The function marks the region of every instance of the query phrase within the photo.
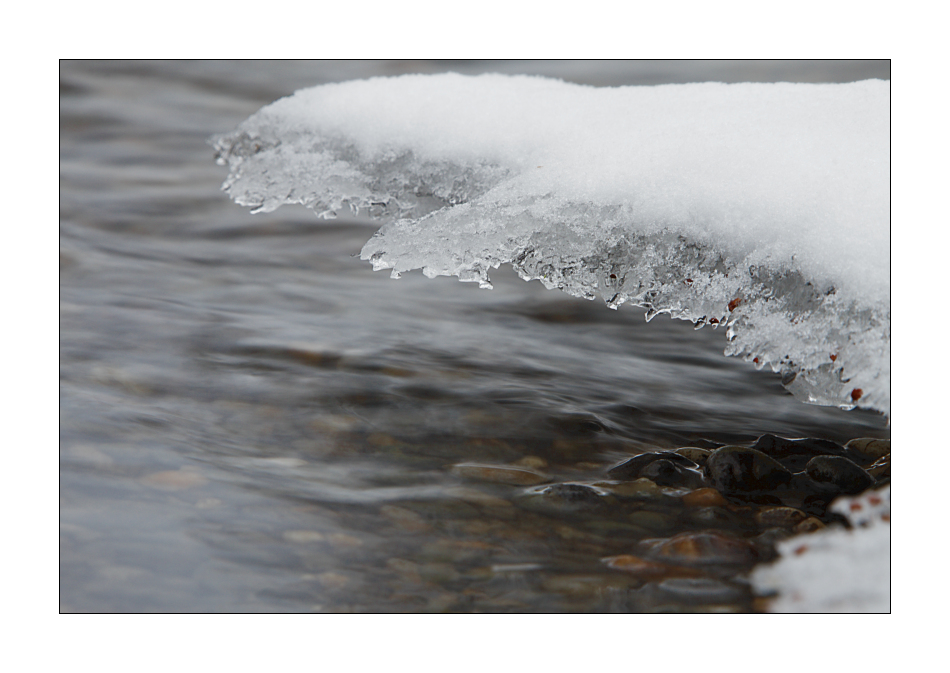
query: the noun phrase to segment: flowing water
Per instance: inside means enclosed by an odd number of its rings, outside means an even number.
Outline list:
[[[630,553],[640,540],[690,528],[673,499],[634,508],[540,497],[540,488],[481,480],[459,463],[521,465],[560,483],[600,483],[608,466],[633,453],[713,442],[746,443],[765,433],[833,439],[891,436],[879,414],[803,405],[783,390],[777,376],[723,356],[724,333],[661,317],[647,324],[640,309],[624,306],[618,311],[522,281],[508,268],[492,273],[493,291],[413,272],[394,282],[357,257],[378,225],[356,221],[320,221],[301,207],[252,216],[219,191],[227,170],[214,164],[208,137],[230,130],[259,107],[304,86],[382,74],[452,70],[542,73],[602,86],[704,79],[838,81],[890,76],[885,63],[684,63],[177,63],[65,62],[61,65],[60,383],[61,607],[63,611],[548,611],[679,610],[709,605],[748,609],[752,599],[740,578],[714,565],[700,577],[672,577],[654,583],[604,565],[600,559]]]

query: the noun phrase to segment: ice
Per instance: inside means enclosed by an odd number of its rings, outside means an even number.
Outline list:
[[[265,107],[229,134],[212,139],[220,162],[231,168],[224,187],[237,202],[267,212],[287,203],[302,203],[326,218],[347,212],[373,216],[386,222],[360,253],[377,270],[390,269],[393,277],[418,268],[428,276],[449,275],[490,288],[489,270],[510,263],[521,276],[581,297],[601,297],[612,309],[629,302],[702,325],[725,326],[726,352],[781,372],[787,388],[807,402],[890,411],[889,82],[873,80],[848,84],[706,84],[595,88],[540,77],[451,74],[370,79],[305,89]]]
[[[877,491],[869,491],[859,497],[838,499],[831,508],[848,518],[853,528],[849,529],[835,527],[789,539],[778,544],[780,559],[772,564],[757,567],[750,577],[757,591],[763,594],[779,592],[769,609],[774,612],[890,612],[890,486]]]

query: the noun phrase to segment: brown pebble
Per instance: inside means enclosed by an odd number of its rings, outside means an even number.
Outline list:
[[[670,562],[686,564],[719,564],[750,563],[757,560],[758,553],[753,543],[747,540],[714,531],[680,533],[653,545],[652,554]]]
[[[795,533],[810,533],[825,528],[825,524],[815,517],[808,517],[796,525],[793,529]]]
[[[513,465],[530,469],[535,469],[533,470],[548,468],[548,461],[543,458],[536,456],[530,455],[522,458],[514,462]]]
[[[659,498],[665,495],[660,487],[650,480],[645,478],[641,478],[633,481],[616,484],[605,482],[597,482],[593,486],[605,488],[615,495],[622,497],[645,498]]]
[[[890,477],[890,454],[887,454],[878,460],[866,470],[871,476],[878,480]]]
[[[777,507],[764,507],[755,514],[755,520],[758,525],[764,528],[777,527],[791,528],[808,518],[808,515],[800,510],[790,507]]]
[[[380,508],[380,514],[399,528],[404,531],[412,533],[419,533],[431,530],[431,526],[426,522],[424,518],[417,513],[407,508],[391,505],[385,505]]]
[[[695,577],[698,573],[692,569],[672,566],[647,560],[640,557],[629,555],[620,555],[601,559],[607,566],[613,569],[634,574],[641,577],[648,578],[691,577]]]
[[[684,447],[675,450],[676,453],[685,457],[695,462],[699,465],[702,465],[711,452],[711,450],[693,447]]]
[[[699,488],[681,497],[684,505],[692,507],[723,506],[728,505],[728,501],[724,497],[719,491],[713,488]]]
[[[455,464],[451,469],[452,473],[463,478],[494,483],[498,483],[521,486],[527,486],[545,483],[550,481],[549,477],[529,469],[519,467],[490,465],[470,463]]]
[[[886,439],[868,438],[857,438],[849,441],[845,447],[869,459],[876,460],[890,453],[890,440]]]

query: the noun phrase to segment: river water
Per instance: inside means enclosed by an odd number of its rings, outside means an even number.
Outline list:
[[[521,281],[509,268],[492,273],[493,291],[413,272],[395,282],[357,257],[378,224],[319,220],[301,207],[252,216],[219,191],[227,169],[214,164],[208,137],[231,129],[263,105],[305,86],[368,76],[440,71],[538,73],[598,86],[708,80],[848,81],[890,75],[887,63],[782,63],[200,62],[168,62],[62,62],[60,78],[60,599],[63,612],[218,612],[626,611],[695,607],[697,592],[677,599],[675,587],[644,594],[643,584],[596,562],[624,552],[642,531],[610,514],[535,507],[522,487],[467,479],[457,463],[521,464],[561,481],[596,482],[619,458],[643,451],[696,445],[699,440],[744,444],[765,433],[844,440],[891,436],[878,414],[803,405],[783,390],[777,376],[722,356],[725,334],[661,316],[647,324],[641,310],[626,305],[618,311]],[[749,595],[711,601],[749,607]],[[656,535],[674,531],[654,521]]]

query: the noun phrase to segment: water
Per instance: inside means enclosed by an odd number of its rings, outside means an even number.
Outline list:
[[[723,442],[746,442],[765,432],[843,440],[859,436],[890,437],[879,414],[803,405],[784,392],[777,377],[723,356],[724,334],[660,316],[647,325],[640,310],[625,306],[617,312],[522,281],[508,268],[492,273],[493,291],[412,272],[396,282],[355,257],[377,226],[341,220],[324,223],[302,208],[252,216],[218,191],[227,171],[214,164],[207,138],[233,127],[263,105],[300,87],[378,74],[439,70],[537,72],[595,84],[651,83],[726,76],[836,81],[890,75],[875,64],[748,65],[668,64],[196,63],[63,63],[61,70],[61,473],[61,608],[66,611],[611,611],[696,603],[675,597],[677,585],[644,585],[599,563],[599,558],[627,553],[637,534],[619,535],[628,513],[538,510],[518,487],[465,481],[448,467],[466,461],[532,464],[559,481],[597,482],[607,465],[636,451],[689,445],[702,438]],[[705,590],[743,594],[728,600],[745,607],[750,600],[732,580]]]

